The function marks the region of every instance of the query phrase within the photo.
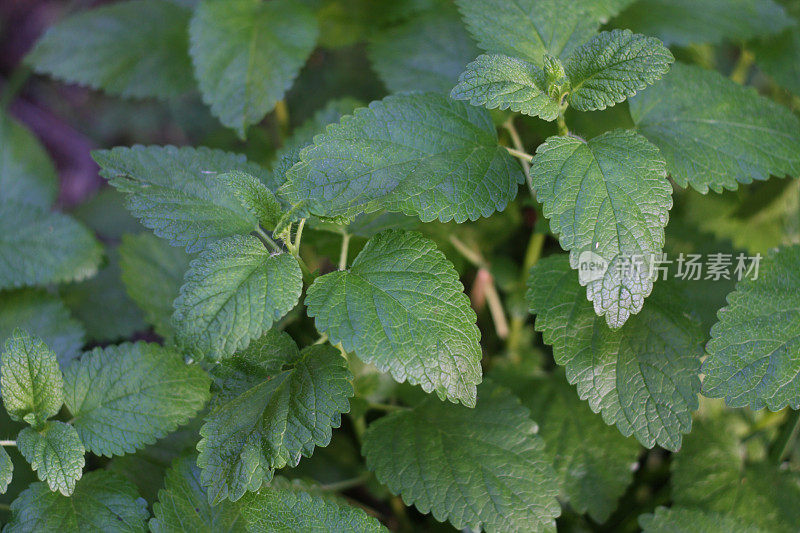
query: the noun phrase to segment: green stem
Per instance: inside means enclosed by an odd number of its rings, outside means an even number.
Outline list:
[[[557,118],[557,122],[559,135],[565,136],[569,134],[569,130],[566,123],[563,111],[560,111]]]
[[[11,508],[9,504],[1,503],[0,504],[0,511],[10,511]]]
[[[531,234],[524,258],[521,279],[521,285],[526,286],[528,275],[530,270],[538,261],[541,255],[546,238],[545,234],[535,232]],[[519,352],[523,328],[528,316],[513,316],[511,320],[506,346],[509,355],[513,361],[519,361],[520,357]]]
[[[339,262],[338,266],[338,270],[342,271],[347,268],[348,254],[349,244],[351,236],[349,233],[344,232],[342,235],[342,242],[341,246]]]
[[[284,139],[289,135],[289,114],[288,107],[285,100],[281,100],[276,103],[274,110],[276,120],[281,138]]]
[[[796,410],[789,410],[789,413],[781,427],[779,434],[770,449],[770,459],[775,463],[780,464],[788,454],[792,444],[800,428],[800,411]]]
[[[263,229],[259,226],[255,227],[255,231],[264,243],[275,252],[279,252],[282,250]]]
[[[299,249],[306,220],[304,217],[299,222],[296,230],[295,237],[293,244],[294,249],[299,253]]]
[[[484,268],[487,266],[483,258],[480,253],[474,250],[469,247],[454,235],[450,235],[450,241],[451,243],[461,255],[465,257],[470,263],[479,268]]]
[[[370,472],[365,472],[356,477],[326,484],[319,485],[319,488],[323,491],[331,491],[335,492],[344,490],[361,485],[369,479],[371,475]]]
[[[504,123],[504,127],[508,132],[515,150],[522,155],[524,152],[524,145],[518,132],[514,125],[512,116]],[[530,172],[530,161],[526,158],[519,158],[526,180],[527,185],[531,194],[535,196],[535,193]]]
[[[742,49],[739,57],[730,75],[731,80],[741,85],[746,83],[750,71],[755,59],[754,54],[746,49]]]
[[[7,447],[17,446],[17,443],[15,440],[0,440],[0,446]]]
[[[525,162],[530,163],[534,157],[532,155],[520,150],[514,148],[508,147],[504,147],[510,154],[516,157]]]

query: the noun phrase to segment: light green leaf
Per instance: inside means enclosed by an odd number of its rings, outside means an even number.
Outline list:
[[[644,514],[639,517],[639,523],[645,533],[728,533],[734,531],[738,533],[766,533],[766,531],[721,514],[680,507],[660,507],[652,514]]]
[[[388,531],[377,519],[369,515],[362,509],[348,505],[345,501],[317,491],[308,490],[302,484],[289,482],[277,477],[270,486],[243,499],[242,513],[247,523],[248,532],[255,533],[267,531],[277,533],[294,533],[299,531],[313,533],[341,532],[356,533],[384,533]]]
[[[229,502],[222,502],[214,507],[209,504],[207,494],[200,481],[201,473],[196,463],[196,456],[191,455],[176,459],[166,474],[164,488],[159,491],[159,501],[153,505],[154,517],[149,521],[150,530],[154,533],[183,533],[188,531],[222,533],[242,533],[246,531],[244,520],[240,514],[240,505]]]
[[[578,399],[573,388],[569,385],[561,372],[545,376],[534,377],[521,372],[517,366],[500,372],[493,371],[491,378],[516,394],[523,406],[530,410],[530,416],[539,426],[539,434],[545,443],[545,451],[555,469],[562,499],[569,502],[570,506],[579,513],[587,513],[598,523],[604,523],[616,508],[618,501],[632,481],[634,469],[641,448],[635,440],[623,437],[617,430],[607,425],[583,403]],[[591,436],[591,443],[587,443],[587,435]]]
[[[574,0],[589,12],[590,16],[603,23],[607,22],[609,18],[616,16],[621,11],[637,0]]]
[[[308,201],[311,214],[332,218],[351,218],[359,214],[383,209],[418,216],[424,221],[434,220],[464,222],[501,210],[516,196],[518,185],[525,181],[520,166],[498,143],[496,131],[488,112],[434,93],[415,93],[390,96],[343,118],[339,124],[329,126],[326,133],[315,138],[315,143],[301,152],[301,162],[292,167],[281,190],[286,199],[293,204]]]
[[[687,46],[691,44],[712,43],[719,43],[725,40],[736,42],[746,41],[754,37],[779,33],[793,23],[783,8],[772,0],[704,0],[700,2],[693,0],[638,0],[614,21],[615,26],[629,28],[639,33],[656,36],[667,45]]]
[[[244,207],[231,189],[220,181],[219,174],[237,170],[252,174],[269,186],[272,179],[268,172],[245,160],[244,156],[207,148],[143,146],[138,145],[131,148],[119,147],[109,150],[93,151],[92,156],[101,168],[100,174],[113,186],[127,195],[126,206],[144,225],[176,246],[185,246],[188,252],[199,251],[210,243],[232,235],[249,233],[255,229],[258,218]]]
[[[389,30],[375,32],[369,44],[368,53],[372,66],[390,92],[421,91],[448,93],[467,63],[480,52],[465,29],[457,11],[446,3],[441,8],[425,12]]]
[[[55,201],[58,193],[58,180],[55,168],[47,153],[36,137],[22,125],[0,110],[0,188],[3,192],[3,199],[47,208]]]
[[[661,78],[668,70],[675,59],[669,50],[657,39],[633,33],[628,30],[614,30],[601,32],[588,42],[574,51],[565,62],[565,70],[572,86],[568,99],[570,105],[581,111],[601,110],[621,102]]]
[[[701,387],[698,374],[704,336],[696,323],[686,315],[680,304],[679,293],[666,281],[660,282],[642,311],[617,331],[609,330],[601,318],[595,315],[564,255],[557,255],[541,260],[531,272],[527,297],[532,313],[536,315],[535,328],[543,333],[544,343],[552,345],[556,363],[565,367],[568,381],[577,386],[578,397],[588,401],[593,412],[601,412],[606,424],[615,424],[624,436],[634,435],[645,447],[651,448],[656,444],[673,451],[680,449],[682,434],[691,430],[691,412],[698,407],[697,393]]]
[[[240,171],[233,171],[219,176],[219,181],[229,188],[245,209],[255,216],[259,225],[268,231],[275,227],[282,215],[282,209],[280,204],[272,191],[267,188],[263,183],[251,175]]]
[[[544,55],[549,54],[562,60],[570,55],[575,48],[589,40],[595,33],[600,23],[585,10],[585,6],[576,2],[568,4],[560,0],[456,0],[468,29],[478,43],[479,47],[489,53],[503,54],[529,61],[542,68]]]
[[[76,481],[80,479],[85,462],[84,455],[85,451],[77,432],[71,425],[56,421],[51,421],[46,423],[42,429],[38,431],[29,427],[22,429],[17,439],[17,445],[20,452],[30,464],[37,473],[40,480],[48,483],[50,490],[59,492],[65,496],[71,495],[75,488]]]
[[[704,194],[709,188],[720,193],[723,188],[736,189],[739,183],[749,184],[754,180],[766,180],[772,174],[780,177],[800,175],[800,121],[786,108],[761,96],[753,88],[745,88],[712,71],[677,63],[659,84],[630,100],[630,111],[639,131],[659,148],[666,160],[671,177],[682,187],[690,185]]]
[[[132,336],[135,332],[147,329],[140,312],[126,294],[125,288],[120,279],[119,256],[115,248],[108,248],[108,264],[94,277],[84,281],[63,286],[58,290],[63,301],[72,312],[85,326],[88,338],[98,342],[107,342]]]
[[[488,382],[481,386],[477,406],[473,409],[449,404],[430,398],[413,409],[393,413],[371,424],[364,435],[363,450],[369,469],[395,494],[400,494],[407,504],[416,506],[422,513],[432,512],[438,521],[448,520],[457,528],[483,529],[488,532],[555,530],[555,519],[560,513],[557,481],[544,449],[544,443],[536,433],[536,424],[530,420],[528,411],[506,390]]]
[[[176,341],[197,359],[207,358],[215,360],[229,356],[248,345],[250,341],[259,337],[297,304],[303,287],[301,270],[296,259],[288,253],[271,254],[257,238],[250,236],[234,236],[212,244],[192,262],[174,306],[173,322],[176,330]]]
[[[605,260],[607,268],[593,276],[582,276],[581,284],[587,286],[587,295],[598,315],[604,316],[610,328],[619,328],[633,315],[639,312],[653,285],[649,267],[655,254],[660,254],[664,243],[664,230],[672,204],[670,183],[666,178],[665,164],[657,149],[639,134],[629,130],[613,130],[586,142],[576,136],[551,137],[538,148],[532,163],[531,176],[538,200],[543,203],[543,213],[550,221],[550,229],[558,235],[562,248],[570,252],[570,265],[577,269],[589,259]]]
[[[70,316],[69,310],[58,298],[43,290],[33,289],[24,289],[20,290],[0,292],[0,346],[4,345],[14,330],[18,327],[43,340],[56,354],[61,365],[65,367],[67,363],[79,355],[84,342],[84,330],[80,323]]]
[[[334,347],[323,345],[310,346],[300,352],[287,334],[270,331],[246,350],[222,362],[215,374],[218,392],[211,410],[201,431],[198,464],[202,470],[201,483],[208,491],[209,500],[213,505],[225,499],[237,500],[247,491],[254,491],[271,479],[273,469],[298,466],[301,456],[310,457],[316,446],[328,446],[333,428],[341,426],[341,413],[350,411],[348,398],[353,396],[352,376],[345,361]]]
[[[13,478],[13,463],[10,457],[4,447],[0,446],[0,494],[5,494],[6,491]]]
[[[56,283],[83,279],[94,275],[102,257],[102,247],[85,227],[66,215],[37,207],[4,200],[0,202],[0,261],[4,267],[0,271],[0,289]]]
[[[77,484],[71,498],[50,491],[46,484],[38,482],[31,484],[11,505],[12,518],[4,529],[4,533],[76,533],[90,531],[101,531],[105,533],[143,533],[147,531],[146,522],[149,515],[145,501],[138,497],[135,488],[129,482],[118,476],[107,471],[99,470],[86,474]]]
[[[313,49],[318,35],[317,23],[313,13],[300,3],[293,0],[273,0],[269,3],[258,0],[203,0],[193,15],[190,27],[191,54],[203,99],[224,125],[233,128],[244,139],[246,127],[260,121],[284,95]]]
[[[532,63],[509,56],[493,54],[478,56],[476,60],[469,64],[461,75],[458,83],[450,93],[451,98],[459,100],[467,100],[473,105],[482,105],[490,109],[507,109],[551,121],[559,115],[559,104],[551,99],[547,92],[548,84],[547,77],[541,69]]]
[[[40,339],[32,336],[24,331],[16,329],[6,341],[0,361],[0,383],[2,387],[4,404],[7,412],[14,421],[24,421],[33,426],[41,426],[47,419],[56,415],[63,404],[63,378],[55,353]]]
[[[708,356],[703,367],[703,395],[714,398],[723,398],[730,407],[749,406],[753,409],[781,410],[788,405],[793,409],[800,409],[800,360],[797,355],[800,351],[800,246],[795,245],[771,252],[760,264],[757,279],[745,278],[737,284],[736,291],[728,295],[728,305],[718,313],[719,320],[711,330],[711,339],[707,346]]]
[[[757,461],[746,453],[747,443],[742,441],[750,430],[748,425],[736,421],[735,416],[729,412],[725,416],[697,421],[691,434],[687,436],[682,452],[676,455],[672,463],[672,500],[676,506],[694,508],[723,514],[744,524],[751,524],[771,533],[794,532],[800,520],[800,510],[796,504],[800,499],[800,475],[764,461]]]
[[[93,349],[73,364],[65,371],[65,404],[74,417],[74,424],[86,449],[98,455],[112,456],[130,453],[163,437],[191,419],[207,402],[210,381],[208,375],[196,365],[186,365],[178,352],[150,343],[138,342]]]
[[[188,53],[188,26],[190,11],[172,3],[158,0],[132,0],[99,7],[71,16],[50,27],[25,60],[36,72],[47,74],[70,83],[77,83],[126,97],[174,97],[192,89],[193,84],[190,59]]]
[[[432,241],[415,232],[395,231],[390,230],[373,237],[357,257],[349,270],[331,273],[317,278],[308,290],[306,301],[308,315],[315,318],[316,327],[320,332],[327,333],[334,344],[341,342],[345,350],[355,352],[363,361],[374,364],[382,371],[389,371],[397,381],[419,385],[427,392],[435,391],[440,398],[470,406],[475,404],[476,385],[481,381],[481,360],[480,333],[475,324],[476,318],[454,268]]]

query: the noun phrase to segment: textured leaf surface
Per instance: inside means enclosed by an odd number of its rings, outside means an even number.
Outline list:
[[[440,398],[473,406],[475,402],[476,386],[481,380],[481,360],[480,333],[475,325],[476,318],[453,266],[430,240],[415,232],[387,231],[372,238],[358,256],[349,271],[339,271],[317,278],[308,290],[306,301],[309,316],[314,317],[317,329],[328,334],[333,343],[341,343],[347,351],[353,351],[363,360],[391,373],[397,381],[421,385],[426,392],[435,391]]]
[[[717,73],[694,66],[675,64],[661,82],[631,100],[630,111],[639,131],[659,148],[666,160],[672,178],[684,188],[688,184],[704,194],[710,188],[716,192],[726,189],[736,189],[739,183],[750,183],[754,180],[766,180],[770,174],[781,177],[800,174],[800,121],[786,108],[759,95],[751,88],[744,88]]]
[[[657,39],[633,33],[628,30],[603,31],[574,51],[567,60],[564,68],[571,82],[572,88],[568,98],[569,104],[576,109],[583,111],[600,110],[621,102],[661,78],[669,69],[670,64],[674,62],[674,58],[668,49]]]
[[[699,2],[692,0],[638,0],[618,18],[614,22],[617,26],[629,28],[637,32],[658,37],[667,45],[685,46],[694,43],[718,43],[724,40],[734,42],[745,41],[754,37],[778,33],[790,25],[791,21],[781,6],[772,0],[706,0]]]
[[[46,484],[39,482],[31,484],[11,505],[12,518],[4,529],[4,533],[21,533],[25,532],[48,533],[74,533],[90,531],[100,531],[111,533],[143,533],[147,531],[146,522],[149,515],[144,501],[137,496],[134,486],[117,475],[100,470],[86,474],[77,484],[74,492],[70,498],[50,491]]]
[[[496,54],[478,56],[476,60],[469,64],[461,75],[457,84],[450,93],[451,98],[459,100],[467,100],[473,105],[482,105],[490,109],[507,109],[551,121],[558,117],[559,105],[547,95],[547,79],[544,71],[532,63],[512,57]]]
[[[156,333],[165,338],[171,338],[174,334],[172,322],[173,304],[179,293],[185,272],[189,269],[190,257],[183,249],[170,246],[166,241],[147,232],[136,235],[125,235],[119,248],[121,277],[128,294],[143,312],[146,321],[154,327]]]
[[[493,372],[491,378],[513,391],[539,426],[539,434],[545,443],[545,451],[552,463],[557,475],[562,499],[568,501],[571,507],[579,513],[587,513],[598,523],[605,522],[617,506],[618,501],[632,481],[634,468],[641,448],[634,439],[624,437],[615,429],[607,425],[583,403],[579,399],[560,371],[545,377],[534,377],[526,375],[516,367],[501,373]],[[591,436],[591,443],[587,442],[587,436]]]
[[[529,61],[541,67],[545,53],[563,59],[569,56],[575,48],[589,40],[595,34],[599,23],[588,14],[584,7],[576,3],[566,6],[559,0],[456,0],[468,29],[478,43],[479,47],[488,52],[508,55]]]
[[[314,47],[318,33],[316,18],[302,3],[291,0],[274,0],[268,3],[257,0],[203,0],[195,12],[190,27],[192,58],[203,99],[223,124],[236,130],[242,138],[248,125],[258,123],[291,86],[293,81]]]
[[[149,521],[150,530],[154,533],[183,533],[187,531],[223,533],[242,533],[246,531],[244,521],[240,513],[240,505],[229,502],[222,502],[214,507],[209,504],[207,494],[200,481],[200,470],[196,464],[196,456],[192,455],[176,459],[166,474],[164,488],[159,491],[159,500],[153,507],[154,518]]]
[[[610,328],[619,328],[633,315],[639,312],[653,285],[648,268],[652,254],[659,254],[664,244],[664,230],[672,204],[670,183],[666,178],[666,168],[657,148],[635,132],[627,130],[614,130],[586,142],[577,137],[551,137],[538,148],[532,163],[532,180],[545,215],[550,221],[550,228],[558,235],[561,246],[570,252],[570,265],[579,269],[582,254],[590,252],[608,261],[608,269],[600,275],[580,281],[587,286],[587,295],[598,315],[604,316]]]
[[[525,180],[519,165],[498,143],[497,134],[488,112],[433,92],[390,96],[343,118],[339,124],[329,126],[326,133],[315,138],[315,144],[302,151],[301,162],[289,170],[287,183],[282,187],[283,194],[293,205],[307,199],[312,214],[325,217],[349,217],[382,209],[418,216],[424,221],[434,220],[464,222],[501,210],[516,196],[518,185]]]
[[[434,10],[413,18],[399,26],[382,32],[377,32],[371,41],[368,50],[371,63],[386,87],[392,92],[415,91],[427,91],[447,94],[456,82],[465,65],[480,52],[467,32],[456,10],[448,7],[447,9]]]
[[[369,515],[362,509],[348,505],[343,501],[314,492],[305,491],[303,485],[294,485],[289,482],[276,478],[271,486],[255,494],[249,495],[243,500],[242,513],[247,522],[248,530],[253,533],[268,531],[278,533],[293,533],[299,531],[311,533],[322,533],[338,531],[345,531],[349,533],[379,533],[388,531],[377,519]]]
[[[452,405],[431,397],[414,409],[393,413],[371,424],[364,436],[363,451],[369,469],[395,494],[401,494],[405,503],[414,505],[423,513],[431,512],[438,521],[448,520],[457,528],[483,528],[486,532],[555,530],[554,520],[560,513],[557,481],[544,449],[544,442],[536,434],[536,425],[528,417],[528,411],[506,390],[488,382],[481,387],[475,409]]]
[[[660,507],[652,514],[641,515],[638,521],[644,533],[728,533],[732,531],[743,533],[766,533],[766,531],[721,514],[705,512],[698,510],[679,507]]]
[[[127,195],[126,206],[145,226],[177,246],[185,246],[188,252],[199,251],[210,243],[231,235],[251,233],[257,224],[257,218],[243,206],[232,189],[220,181],[218,174],[238,170],[252,174],[268,185],[272,179],[268,172],[248,162],[240,155],[206,148],[145,146],[138,145],[131,148],[119,147],[109,150],[96,151],[91,154],[101,168],[100,174],[113,186]]]
[[[282,214],[282,209],[280,204],[272,191],[267,188],[264,184],[250,174],[238,171],[233,171],[219,176],[219,180],[230,189],[243,207],[254,216],[261,227],[269,231],[276,225]]]
[[[46,210],[38,207],[2,200],[0,204],[0,289],[55,283],[84,279],[94,274],[101,259],[102,249],[100,245],[85,227],[66,215]]]
[[[191,419],[207,402],[210,381],[204,370],[185,364],[179,352],[153,344],[138,342],[100,348],[96,348],[71,365],[65,372],[65,402],[74,419],[74,424],[86,449],[98,455],[112,456],[132,452],[163,437]]]
[[[6,491],[13,478],[13,463],[10,457],[4,447],[0,446],[0,494],[5,494]]]
[[[340,426],[342,413],[349,411],[349,398],[353,395],[352,376],[346,362],[335,348],[325,345],[310,346],[301,352],[287,334],[270,331],[246,350],[222,362],[215,374],[218,390],[212,408],[201,431],[202,439],[198,445],[202,486],[208,487],[209,499],[214,504],[228,498],[235,501],[247,491],[254,491],[271,478],[273,469],[297,466],[301,456],[310,457],[316,446],[326,446],[330,442],[332,428]]]
[[[709,420],[698,420],[691,434],[687,436],[683,448],[672,463],[672,498],[676,506],[696,508],[709,512],[720,513],[745,524],[751,524],[769,531],[778,533],[795,531],[800,518],[797,502],[800,498],[800,476],[795,472],[780,469],[776,465],[746,457],[747,443],[742,441],[748,429],[729,415]]]
[[[678,450],[681,445],[681,434],[691,430],[691,412],[698,407],[697,393],[701,387],[698,376],[703,338],[702,331],[684,312],[673,287],[662,281],[641,312],[618,331],[609,330],[584,298],[575,272],[571,271],[566,256],[558,255],[541,260],[531,272],[527,297],[532,313],[536,315],[536,330],[543,332],[544,343],[552,345],[556,363],[565,367],[568,381],[576,386],[580,398],[588,401],[592,411],[601,412],[606,423],[615,424],[624,436],[634,435],[644,446],[651,448],[657,444],[670,450]]]
[[[30,464],[41,480],[48,483],[50,490],[59,492],[65,496],[71,495],[74,490],[76,482],[81,476],[83,467],[85,463],[84,454],[84,448],[74,427],[59,421],[50,421],[39,431],[29,427],[24,428],[19,434],[17,441],[17,445],[20,452]]]
[[[71,317],[69,311],[59,299],[43,290],[24,289],[0,293],[0,346],[4,345],[14,330],[18,327],[43,340],[56,354],[61,365],[65,367],[67,363],[79,355],[83,344],[84,330],[80,323]]]
[[[110,248],[107,253],[108,263],[97,275],[87,280],[61,287],[59,293],[62,299],[76,317],[84,324],[88,339],[99,342],[106,342],[129,337],[138,331],[146,329],[141,313],[128,296],[120,279],[119,256],[115,248]]]
[[[51,27],[39,41],[26,60],[37,72],[50,75],[71,83],[77,83],[127,97],[173,97],[192,89],[193,83],[190,59],[188,53],[188,26],[190,11],[173,3],[156,0],[132,0],[92,9],[69,17]]]
[[[3,192],[3,199],[47,208],[55,201],[58,191],[58,181],[55,168],[48,155],[36,137],[26,128],[0,110],[0,188]]]
[[[198,358],[220,359],[246,347],[252,340],[260,336],[297,304],[302,288],[302,274],[297,260],[288,253],[271,254],[257,238],[249,236],[234,236],[213,244],[192,262],[179,296],[174,302],[175,312],[173,316],[177,341]]]
[[[63,377],[55,354],[41,339],[34,337],[22,330],[16,329],[6,341],[0,362],[0,379],[5,407],[12,420],[19,421],[24,420],[35,427],[43,424],[47,419],[56,415],[63,404]]]
[[[704,364],[703,394],[710,397],[723,398],[730,407],[749,406],[753,409],[769,408],[772,412],[790,405],[792,409],[800,409],[800,246],[791,246],[772,253],[761,262],[757,280],[746,278],[737,284],[736,291],[728,295],[728,306],[719,311],[719,321],[711,330],[712,338],[706,347],[709,355]]]

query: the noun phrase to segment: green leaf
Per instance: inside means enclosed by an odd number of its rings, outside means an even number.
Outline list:
[[[281,100],[313,49],[318,35],[317,23],[313,13],[300,3],[292,0],[274,0],[268,3],[257,0],[203,0],[193,15],[190,27],[191,54],[203,99],[224,125],[235,129],[243,139],[247,127],[260,121]]]
[[[456,0],[468,29],[478,43],[479,47],[489,53],[503,54],[529,61],[542,68],[544,55],[549,54],[560,59],[568,57],[575,48],[589,40],[595,33],[599,25],[598,21],[592,18],[583,5],[576,3],[566,4],[560,0]]]
[[[796,24],[779,35],[759,40],[751,44],[758,66],[779,84],[793,92],[796,96],[800,96],[800,29]],[[795,20],[800,14],[800,10],[795,8]]]
[[[389,371],[397,381],[419,385],[427,392],[435,391],[440,398],[470,406],[475,404],[476,385],[481,382],[481,360],[480,333],[475,324],[476,318],[453,266],[430,240],[415,232],[395,231],[390,230],[373,237],[362,250],[348,271],[338,271],[317,278],[308,290],[306,301],[308,315],[315,318],[316,328],[323,333],[327,333],[334,344],[341,342],[345,350],[355,352],[363,361],[374,364],[382,371]]]
[[[421,91],[448,93],[467,63],[480,52],[464,27],[456,10],[445,4],[442,8],[429,11],[411,19],[396,27],[375,33],[369,44],[368,52],[371,65],[390,92]]]
[[[363,450],[369,469],[395,494],[401,494],[405,503],[414,505],[423,513],[431,512],[438,521],[448,520],[457,528],[483,529],[488,532],[555,530],[555,519],[560,513],[557,481],[544,449],[544,443],[536,433],[536,424],[530,420],[528,411],[506,390],[488,382],[481,386],[477,406],[473,409],[449,404],[430,398],[413,409],[393,413],[371,424],[364,435]]]
[[[63,366],[79,355],[84,342],[84,329],[71,315],[61,300],[45,291],[36,289],[23,289],[21,290],[0,292],[0,346],[4,345],[14,330],[18,327],[43,340],[57,355],[59,362]]]
[[[250,236],[234,236],[212,244],[192,262],[174,306],[173,322],[176,329],[176,341],[197,358],[221,359],[247,347],[250,341],[259,337],[297,304],[303,287],[301,270],[296,259],[288,253],[271,254],[257,238]]]
[[[604,523],[616,508],[618,501],[632,481],[634,469],[641,448],[635,440],[623,437],[618,431],[607,425],[583,403],[579,400],[561,372],[545,376],[534,377],[527,375],[516,366],[501,372],[493,371],[491,378],[516,394],[523,406],[530,410],[530,416],[539,426],[539,434],[545,443],[545,451],[555,469],[562,499],[569,502],[571,507],[579,513],[588,513],[595,522]],[[591,444],[587,443],[587,436],[591,436]]]
[[[191,419],[207,402],[210,381],[208,375],[198,366],[185,364],[179,353],[152,343],[138,342],[94,349],[72,364],[65,372],[65,402],[74,419],[74,424],[86,449],[98,455],[112,456],[130,453],[163,437]]]
[[[0,361],[0,384],[2,384],[3,400],[7,412],[14,421],[24,421],[33,426],[39,426],[59,412],[63,403],[63,378],[55,353],[40,339],[32,336],[24,331],[16,329],[6,341]]]
[[[240,513],[240,505],[229,502],[222,502],[214,507],[209,504],[207,494],[200,481],[201,473],[196,463],[196,456],[192,455],[176,459],[166,474],[164,488],[159,491],[159,500],[153,507],[154,517],[149,521],[150,530],[154,533],[183,533],[187,531],[223,533],[245,533],[246,527]]]
[[[328,126],[326,133],[315,138],[315,143],[301,152],[302,161],[289,170],[287,183],[282,186],[282,193],[293,205],[308,200],[311,214],[332,218],[348,218],[382,209],[418,216],[424,221],[434,220],[464,222],[502,210],[516,196],[518,185],[525,181],[520,166],[498,143],[496,131],[488,112],[434,93],[392,95],[343,118],[339,124]]]
[[[3,261],[3,267],[0,271],[0,289],[56,283],[83,279],[94,275],[102,257],[102,247],[85,227],[66,215],[46,210],[42,208],[3,200],[0,204],[0,256]]]
[[[694,0],[638,0],[614,21],[616,26],[629,28],[639,33],[657,36],[667,45],[686,46],[692,44],[746,41],[754,37],[779,33],[793,23],[781,6],[772,0],[705,0],[701,3]]]
[[[124,235],[119,247],[121,278],[130,297],[144,313],[145,320],[154,327],[157,334],[168,339],[174,335],[172,321],[173,303],[179,294],[185,272],[189,269],[190,257],[183,249],[170,246],[166,241],[148,233],[134,235]]]
[[[658,80],[667,72],[675,59],[669,50],[657,39],[633,33],[628,30],[614,30],[601,32],[584,45],[574,51],[565,62],[565,71],[571,82],[572,88],[568,98],[569,104],[576,109],[582,111],[601,110],[621,102]]]
[[[77,83],[125,97],[174,97],[191,90],[193,85],[190,59],[188,53],[188,26],[190,11],[172,3],[158,0],[132,0],[95,8],[69,17],[50,27],[27,57],[26,62],[38,73],[47,74],[70,83]]]
[[[109,150],[93,151],[92,156],[101,168],[100,174],[113,186],[127,195],[126,206],[145,226],[177,246],[185,246],[188,252],[199,251],[212,242],[232,235],[249,233],[255,229],[258,218],[243,206],[232,189],[220,180],[219,174],[237,170],[252,174],[269,186],[272,178],[266,171],[245,160],[244,156],[207,148],[143,146],[138,145],[131,148],[119,147]]]
[[[728,305],[718,313],[719,321],[711,330],[711,339],[707,346],[708,356],[703,367],[703,395],[714,398],[723,398],[730,407],[749,406],[757,410],[766,407],[774,412],[787,406],[800,410],[800,361],[797,356],[800,346],[800,246],[795,245],[774,251],[760,265],[757,279],[745,278],[737,284],[736,291],[728,295]]]
[[[4,447],[0,446],[0,494],[5,494],[6,491],[13,478],[13,463],[10,457]]]
[[[653,285],[649,267],[654,254],[660,254],[664,243],[664,230],[672,204],[670,183],[666,178],[665,164],[657,149],[639,134],[629,130],[613,130],[587,141],[574,137],[551,137],[538,148],[532,163],[531,177],[545,216],[550,220],[550,229],[559,236],[561,247],[570,252],[570,265],[577,270],[590,259],[605,260],[607,268],[593,276],[581,276],[581,284],[587,286],[587,295],[598,315],[604,316],[610,328],[619,328],[633,315],[639,312]]]
[[[135,332],[147,329],[140,312],[126,294],[125,288],[120,279],[119,256],[115,248],[108,248],[108,265],[92,278],[81,282],[62,286],[59,291],[60,296],[75,316],[85,325],[88,338],[98,342],[107,342],[132,336]]]
[[[48,533],[75,533],[89,531],[101,531],[105,533],[143,533],[147,531],[146,522],[149,515],[144,500],[138,497],[134,487],[121,477],[106,471],[100,470],[86,474],[77,484],[71,498],[50,491],[46,484],[38,482],[31,484],[11,505],[12,518],[4,529],[4,533],[21,533],[25,532]]]
[[[536,315],[535,328],[543,333],[543,342],[552,345],[556,363],[565,367],[568,381],[576,386],[580,398],[588,401],[593,412],[601,412],[606,424],[615,424],[624,436],[634,435],[647,449],[657,445],[675,451],[681,447],[681,434],[691,430],[691,412],[698,407],[697,393],[701,387],[698,374],[704,336],[696,323],[686,314],[681,305],[679,293],[666,281],[660,283],[640,314],[632,318],[618,331],[609,330],[584,297],[566,256],[559,255],[540,260],[531,272],[527,297],[532,313]]]
[[[58,193],[58,180],[55,168],[47,153],[36,137],[26,128],[0,110],[0,188],[3,192],[3,199],[47,208],[55,201]]]
[[[527,61],[503,55],[494,54],[478,56],[475,61],[469,64],[461,75],[457,84],[450,93],[451,98],[468,101],[473,105],[482,105],[490,109],[506,109],[532,116],[536,116],[549,121],[555,120],[559,113],[559,104],[551,99],[547,92],[548,84],[547,76],[539,67]]]
[[[737,421],[734,414],[729,413],[712,419],[698,420],[692,433],[688,435],[681,453],[676,455],[672,463],[672,500],[676,506],[696,508],[709,512],[720,513],[746,524],[751,524],[768,531],[778,533],[795,531],[800,518],[797,502],[800,498],[800,477],[797,473],[782,469],[775,465],[747,456],[747,442],[742,441],[750,431],[749,426]]]
[[[93,196],[70,212],[71,215],[95,233],[100,240],[106,242],[118,242],[125,233],[143,233],[146,229],[125,209],[125,195],[114,188],[109,186],[104,186]]]
[[[237,500],[247,491],[254,491],[271,479],[273,469],[297,466],[301,456],[311,457],[315,446],[327,446],[330,441],[332,429],[341,425],[341,413],[350,411],[348,398],[353,396],[352,377],[345,360],[335,348],[325,345],[309,346],[301,352],[287,334],[269,330],[266,335],[235,356],[223,361],[215,372],[218,390],[212,408],[201,431],[198,464],[202,470],[201,483],[208,491],[209,500],[213,505],[226,499]]]
[[[709,188],[720,193],[723,188],[736,189],[739,183],[749,184],[754,180],[767,180],[771,174],[781,177],[800,174],[800,121],[786,108],[761,96],[752,88],[745,88],[712,71],[677,63],[659,84],[630,100],[630,111],[639,131],[659,148],[666,160],[672,178],[682,187],[690,185],[704,194]]]
[[[248,532],[257,533],[267,531],[276,533],[315,532],[332,532],[339,531],[351,533],[383,533],[388,531],[377,519],[367,514],[364,510],[349,505],[344,501],[319,492],[306,490],[303,485],[276,478],[270,486],[255,494],[249,495],[244,499],[241,512],[247,523]]]
[[[269,230],[275,227],[282,215],[282,209],[280,204],[272,191],[267,188],[263,183],[251,175],[240,171],[233,171],[219,176],[219,181],[229,188],[245,209],[255,216],[258,223],[263,228]]]
[[[38,475],[40,480],[48,483],[50,490],[59,492],[65,496],[71,495],[75,488],[76,481],[80,479],[85,462],[84,455],[85,451],[77,432],[73,426],[57,421],[51,421],[46,423],[42,429],[38,431],[29,427],[22,429],[17,439],[17,445],[20,452]]]
[[[660,507],[652,514],[644,514],[639,517],[639,523],[645,533],[728,533],[734,531],[738,533],[766,533],[766,531],[721,514],[705,512],[699,510],[677,507]]]

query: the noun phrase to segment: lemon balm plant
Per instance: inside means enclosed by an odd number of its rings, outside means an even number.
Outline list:
[[[94,150],[92,156],[109,187],[73,213],[54,212],[56,173],[46,153],[26,127],[4,113],[0,118],[0,393],[6,413],[0,416],[0,503],[5,533],[28,531],[473,531],[795,531],[800,523],[800,416],[800,77],[800,5],[769,0],[440,0],[123,0],[72,13],[49,28],[25,58],[27,69],[125,98],[188,102],[194,113],[209,112],[220,124],[196,146],[137,144]]]

